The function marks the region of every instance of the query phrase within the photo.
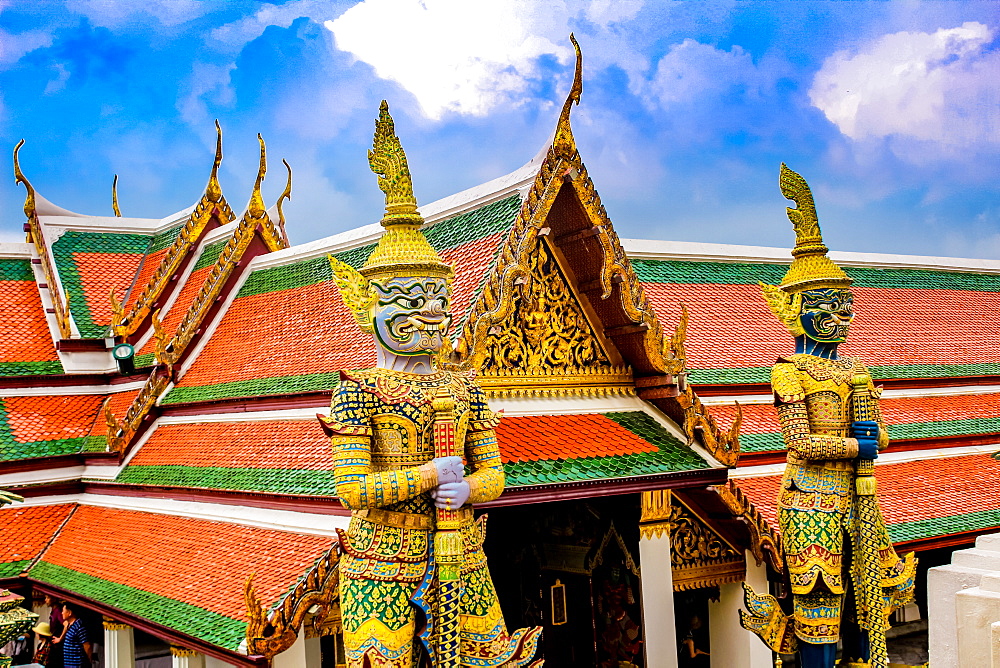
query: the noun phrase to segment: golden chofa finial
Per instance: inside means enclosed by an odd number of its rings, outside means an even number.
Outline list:
[[[113,178],[112,193],[112,206],[116,217],[121,217],[122,215],[119,208],[117,192],[118,175],[116,173]]]
[[[222,192],[218,177],[218,173],[222,160],[222,133],[221,126],[217,118],[215,124],[217,132],[217,143],[215,156],[213,166],[208,184],[206,188],[206,194],[211,201],[218,202],[222,197]]]
[[[286,245],[290,245],[287,234],[285,219],[282,206],[284,200],[290,200],[292,188],[292,170],[286,160],[282,159],[282,162],[286,168],[287,172],[287,177],[285,189],[278,198],[276,205],[279,221],[279,231]]]
[[[376,121],[372,148],[368,153],[370,168],[377,175],[379,188],[385,195],[385,213],[380,223],[385,227],[396,224],[419,225],[424,221],[417,209],[417,203],[413,191],[411,176],[404,150],[394,130],[394,122],[389,112],[387,102],[382,100],[379,115]]]
[[[23,209],[25,216],[29,219],[33,217],[35,210],[35,193],[34,189],[22,172],[19,163],[19,151],[25,142],[22,138],[16,146],[13,153],[15,183],[24,185],[26,189],[26,197]]]
[[[261,185],[266,172],[266,148],[262,136],[258,133],[257,137],[260,144],[260,159],[258,172],[253,190],[248,207],[248,213],[255,218],[259,218],[265,216],[266,210],[261,192]]]
[[[570,33],[570,40],[575,50],[576,60],[574,78],[569,94],[563,106],[558,122],[553,145],[557,155],[570,156],[574,154],[576,150],[575,141],[573,137],[570,122],[571,105],[580,103],[582,92],[582,53],[579,45],[573,33]]]

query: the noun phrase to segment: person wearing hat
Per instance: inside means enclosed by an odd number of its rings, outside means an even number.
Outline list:
[[[38,637],[38,643],[33,658],[33,662],[46,667],[52,644],[52,632],[49,622],[40,622],[32,629]]]

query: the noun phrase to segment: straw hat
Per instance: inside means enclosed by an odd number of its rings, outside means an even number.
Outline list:
[[[44,636],[52,636],[51,628],[48,622],[41,622],[31,629],[39,635]]]

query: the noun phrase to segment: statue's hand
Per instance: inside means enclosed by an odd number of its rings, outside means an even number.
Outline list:
[[[438,484],[460,482],[464,476],[464,465],[461,457],[455,456],[434,458],[433,463],[437,470]]]
[[[458,509],[466,503],[470,495],[471,491],[469,483],[464,480],[457,482],[449,482],[441,484],[434,490],[431,493],[437,507],[443,509]]]
[[[878,443],[879,427],[877,423],[873,421],[857,421],[851,424],[851,434],[858,442],[858,455],[860,459],[875,460],[878,456]]]

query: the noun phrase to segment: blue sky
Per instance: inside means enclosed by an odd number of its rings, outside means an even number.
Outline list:
[[[0,145],[10,150],[22,137],[21,166],[38,191],[56,204],[84,214],[111,214],[111,175],[118,173],[122,214],[159,219],[199,199],[212,161],[215,117],[224,127],[223,191],[236,210],[245,206],[256,171],[258,131],[267,142],[271,171],[263,189],[269,202],[284,188],[283,157],[294,169],[293,199],[286,207],[290,236],[296,244],[379,220],[382,200],[365,157],[380,99],[387,98],[407,152],[419,201],[428,202],[506,173],[527,162],[548,139],[573,74],[568,32],[574,31],[584,51],[584,100],[573,112],[575,137],[620,236],[791,247],[792,238],[776,179],[781,161],[804,175],[813,188],[827,243],[838,250],[1000,258],[1000,4],[993,2],[716,2],[632,0],[403,0],[250,2],[83,0],[0,0]],[[23,191],[10,175],[0,182],[0,240],[21,240]]]

